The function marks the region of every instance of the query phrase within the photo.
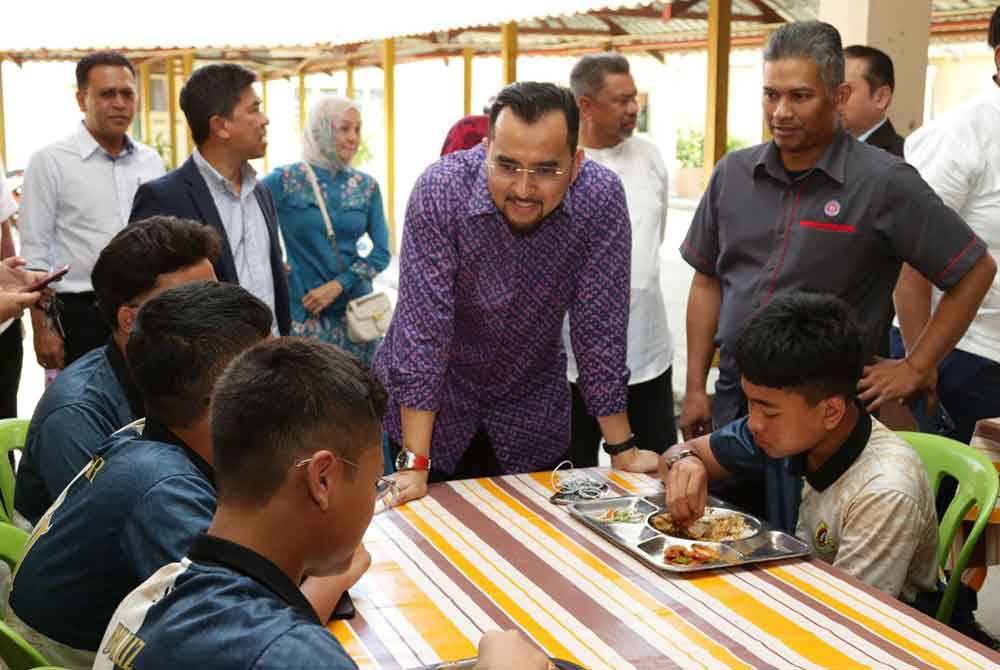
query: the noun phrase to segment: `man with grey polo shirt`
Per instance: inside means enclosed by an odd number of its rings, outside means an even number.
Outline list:
[[[727,155],[716,168],[680,251],[695,271],[687,307],[688,374],[681,426],[687,438],[710,432],[747,413],[733,352],[734,341],[751,317],[775,296],[792,291],[832,293],[848,302],[861,324],[869,357],[889,327],[892,293],[902,262],[908,262],[945,293],[940,304],[906,359],[867,365],[858,392],[870,411],[891,400],[903,400],[933,385],[936,366],[967,329],[997,270],[982,240],[945,204],[909,165],[881,150],[855,141],[838,126],[838,110],[850,92],[844,81],[844,59],[839,35],[834,27],[817,21],[783,25],[771,37],[764,51],[763,106],[773,141]],[[704,388],[715,347],[720,346],[719,378],[713,407]],[[740,501],[760,510],[761,500]]]
[[[56,320],[39,309],[31,309],[37,363],[48,369],[62,369],[86,353],[105,344],[110,334],[97,308],[89,276],[100,252],[116,233],[126,226],[133,197],[141,184],[164,174],[164,165],[156,151],[131,139],[126,132],[134,116],[137,93],[134,66],[117,52],[98,52],[81,59],[76,68],[77,101],[84,118],[71,135],[34,153],[26,167],[19,221],[23,254],[31,269],[49,271],[68,265],[71,270],[57,286],[59,307]]]

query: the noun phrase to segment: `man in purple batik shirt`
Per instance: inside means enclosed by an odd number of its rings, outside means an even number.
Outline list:
[[[505,87],[492,104],[487,145],[449,155],[427,169],[417,182],[408,204],[402,246],[399,302],[389,331],[375,358],[374,369],[391,396],[384,424],[396,449],[401,503],[425,495],[428,482],[551,469],[565,457],[570,448],[570,397],[560,331],[564,316],[569,312],[572,344],[579,364],[579,385],[589,411],[597,417],[614,467],[637,471],[656,467],[656,453],[638,449],[626,415],[628,371],[625,358],[629,302],[630,226],[623,188],[616,174],[583,156],[577,145],[579,115],[571,92],[556,85],[526,82]]]

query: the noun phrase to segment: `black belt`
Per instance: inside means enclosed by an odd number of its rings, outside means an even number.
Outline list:
[[[94,302],[96,299],[96,293],[93,291],[86,291],[88,292],[67,293],[60,292],[56,295],[63,301]]]

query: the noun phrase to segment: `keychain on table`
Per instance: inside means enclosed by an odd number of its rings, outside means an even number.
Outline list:
[[[609,489],[607,484],[580,471],[573,470],[573,462],[566,460],[558,464],[551,474],[550,479],[551,488],[556,492],[550,499],[553,503],[562,504],[579,501],[594,500],[599,498]],[[565,466],[569,466],[564,474],[560,472]]]

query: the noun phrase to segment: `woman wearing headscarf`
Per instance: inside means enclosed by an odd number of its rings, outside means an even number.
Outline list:
[[[387,267],[389,261],[388,234],[379,187],[374,178],[349,166],[360,144],[361,116],[357,102],[329,95],[313,104],[303,136],[303,161],[277,168],[264,181],[274,196],[291,272],[289,279],[293,335],[316,337],[345,349],[369,365],[379,341],[357,343],[348,339],[345,312],[348,301],[370,293],[372,279]],[[310,178],[310,168],[324,201],[334,235],[331,239]],[[366,257],[359,254],[358,240],[367,233],[374,247]]]

